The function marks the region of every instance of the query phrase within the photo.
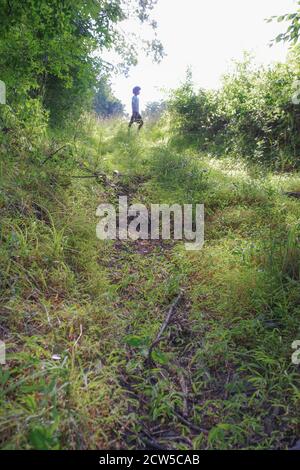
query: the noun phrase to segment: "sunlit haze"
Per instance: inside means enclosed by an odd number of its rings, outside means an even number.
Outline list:
[[[131,69],[129,77],[119,76],[113,79],[113,88],[117,97],[121,99],[128,111],[131,98],[131,90],[133,86],[138,85],[142,87],[141,100],[142,109],[148,101],[156,101],[164,97],[164,89],[169,89],[177,86],[184,78],[187,67],[191,66],[196,87],[215,88],[219,86],[221,76],[230,69],[232,59],[241,59],[245,50],[252,52],[257,63],[269,64],[275,61],[283,61],[286,57],[288,46],[283,44],[278,44],[269,48],[270,41],[278,34],[284,30],[284,24],[275,22],[266,23],[265,19],[271,16],[295,11],[296,0],[159,0],[153,14],[158,23],[158,35],[163,44],[167,55],[160,64],[155,64],[141,52],[139,59],[139,64]],[[123,26],[126,31],[137,31],[137,26],[128,22]]]

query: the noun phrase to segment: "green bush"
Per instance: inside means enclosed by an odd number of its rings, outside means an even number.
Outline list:
[[[292,103],[292,98],[295,92],[294,85],[299,75],[299,62],[300,48],[295,48],[285,64],[277,64],[268,68],[254,68],[251,59],[246,56],[244,62],[237,64],[233,73],[224,77],[221,90],[215,91],[200,90],[197,94],[193,89],[190,78],[177,90],[173,93],[169,105],[173,134],[182,135],[204,150],[210,149],[215,153],[221,153],[225,151],[242,156],[250,160],[281,170],[291,169],[299,165],[300,143],[300,106]]]

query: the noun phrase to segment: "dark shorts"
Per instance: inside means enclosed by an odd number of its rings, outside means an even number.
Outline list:
[[[130,121],[130,122],[134,123],[132,122],[141,122],[143,120],[141,115],[139,114],[141,113],[132,113],[132,115]]]
[[[141,113],[132,113],[131,119],[130,120],[129,127],[135,122],[137,122],[139,126],[139,130],[141,128],[144,123],[141,115],[139,114]]]

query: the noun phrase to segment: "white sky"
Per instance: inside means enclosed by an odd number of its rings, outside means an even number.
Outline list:
[[[176,87],[184,78],[187,67],[191,66],[193,73],[193,79],[197,87],[212,88],[219,87],[220,77],[230,69],[232,59],[241,59],[245,50],[253,52],[257,63],[269,64],[274,61],[285,61],[288,46],[280,44],[269,47],[270,40],[285,29],[285,24],[275,22],[267,23],[263,20],[268,17],[296,11],[297,5],[296,0],[159,0],[152,16],[158,21],[158,35],[164,46],[167,55],[160,64],[154,64],[142,53],[139,59],[139,64],[131,69],[129,77],[118,76],[113,81],[113,88],[117,97],[126,105],[126,110],[130,110],[131,92],[133,86],[138,85],[142,87],[140,100],[142,110],[148,101],[157,101],[165,95],[162,89],[168,89]],[[129,23],[124,26],[127,31],[136,30],[136,26]],[[108,60],[113,57],[108,56]]]

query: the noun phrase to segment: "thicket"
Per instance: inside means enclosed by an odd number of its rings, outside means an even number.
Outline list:
[[[31,117],[34,112],[31,107],[40,107],[46,118],[50,118],[52,126],[66,126],[69,121],[79,118],[83,110],[92,109],[94,97],[99,94],[99,88],[104,85],[103,80],[116,69],[124,71],[131,65],[136,63],[136,45],[133,37],[122,32],[119,24],[128,19],[149,24],[155,31],[156,25],[151,16],[151,12],[157,0],[106,0],[102,1],[54,0],[0,0],[1,21],[0,28],[0,80],[5,83],[7,92],[7,104],[16,113],[26,108]],[[158,60],[163,54],[161,44],[154,33],[151,39],[139,41],[139,47],[144,48]],[[114,66],[103,59],[104,51],[113,50],[118,58],[118,64]],[[3,119],[3,106],[0,110]]]
[[[253,162],[265,164],[275,169],[281,169],[288,170],[299,166],[300,146],[300,107],[299,102],[300,48],[296,47],[290,54],[286,63],[280,63],[267,67],[254,67],[250,57],[246,56],[244,62],[236,63],[233,72],[223,77],[222,87],[218,90],[194,90],[191,76],[187,76],[185,83],[172,93],[169,105],[169,109],[171,113],[171,122],[174,134],[188,139],[202,149],[221,154],[228,153],[245,157]]]

